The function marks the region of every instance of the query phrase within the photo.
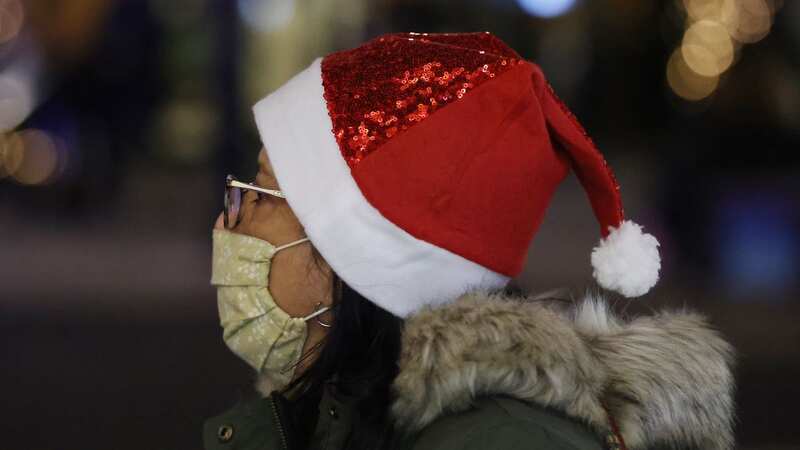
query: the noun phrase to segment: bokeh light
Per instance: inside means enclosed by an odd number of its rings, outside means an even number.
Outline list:
[[[21,160],[18,167],[11,175],[18,183],[29,185],[38,185],[45,184],[53,180],[59,166],[59,153],[54,140],[49,134],[41,130],[29,129],[18,133],[21,143],[19,147],[21,155]]]
[[[703,20],[712,20],[724,26],[732,38],[741,43],[753,43],[758,41],[768,34],[772,25],[773,15],[783,4],[774,0],[682,0],[690,23]]]
[[[31,113],[34,107],[34,96],[29,82],[24,81],[17,77],[8,75],[0,75],[0,132],[11,130],[15,128],[24,121],[27,116]]]
[[[734,38],[740,42],[747,43],[754,43],[764,38],[770,31],[772,24],[772,10],[769,5],[765,0],[739,0],[739,20],[733,34]]]
[[[21,0],[0,0],[0,44],[8,42],[14,39],[18,34],[24,22],[24,9]]]
[[[705,98],[716,89],[718,77],[731,68],[739,59],[741,45],[754,43],[764,38],[770,31],[773,21],[773,16],[783,5],[782,0],[683,0],[681,3],[686,11],[685,31],[679,47],[680,58],[673,54],[668,64],[667,71],[668,82],[673,91],[684,99],[693,100]],[[688,73],[687,68],[695,74]]]
[[[238,0],[238,5],[239,13],[243,21],[248,27],[261,32],[267,32],[276,31],[281,29],[288,25],[295,15],[296,4],[294,0]]]
[[[695,101],[703,99],[712,94],[717,88],[719,79],[717,75],[709,77],[703,76],[692,70],[687,64],[683,57],[683,53],[680,48],[674,51],[668,62],[666,75],[668,84],[675,94],[686,100]]]
[[[734,59],[734,46],[726,28],[719,23],[711,20],[701,20],[691,25],[685,34],[681,46],[682,57],[688,66],[697,74],[707,77],[718,76],[729,68]]]
[[[23,153],[23,144],[20,136],[16,133],[6,133],[0,136],[0,178],[4,178],[12,175],[18,170],[22,163]]]
[[[764,187],[764,191],[727,192],[713,211],[715,226],[715,259],[720,268],[721,285],[728,289],[732,299],[741,298],[754,293],[763,301],[777,301],[769,293],[785,289],[796,280],[796,268],[800,266],[800,246],[793,209],[794,197]]]
[[[209,160],[215,140],[214,138],[218,131],[219,124],[212,105],[205,101],[186,99],[179,99],[168,104],[160,113],[157,132],[158,143],[155,147],[161,156],[168,160],[187,164],[202,163]]]
[[[738,18],[739,10],[737,0],[684,0],[683,4],[687,12],[688,17],[691,22],[703,20],[713,20],[731,29],[736,25]]]
[[[518,5],[529,14],[537,17],[550,18],[565,14],[567,12],[575,6],[576,0],[517,0]]]

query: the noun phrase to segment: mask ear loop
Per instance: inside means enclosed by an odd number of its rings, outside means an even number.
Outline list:
[[[300,358],[296,363],[289,365],[280,372],[284,373],[295,368],[308,358],[318,349],[322,346],[325,340],[323,339],[318,342],[313,346],[304,354]],[[315,311],[302,319],[305,321],[316,318],[323,313],[332,309],[331,305],[320,308],[322,306],[322,302],[317,302],[315,305]],[[342,289],[342,279],[335,275],[336,276],[337,302],[341,301]],[[324,327],[328,328],[332,327],[332,324],[325,323],[318,319],[317,318],[317,323]]]
[[[321,321],[318,317],[322,314],[330,310],[332,308],[329,306],[323,306],[322,302],[317,302],[315,305],[315,311],[311,314],[303,318],[304,321],[308,321],[308,320],[316,318],[316,322],[320,325],[326,328],[331,328],[333,324],[326,323]]]
[[[310,240],[308,237],[305,237],[300,239],[275,247],[275,253],[276,253],[281,250],[298,244]]]
[[[322,302],[317,302],[315,305],[315,309],[313,313],[305,317],[303,320],[307,321],[313,318],[316,318],[316,322],[321,326],[325,328],[331,328],[332,324],[324,322],[318,318],[322,314],[332,309],[331,305],[322,307]],[[342,287],[341,279],[337,277],[336,278],[337,299],[341,299]]]

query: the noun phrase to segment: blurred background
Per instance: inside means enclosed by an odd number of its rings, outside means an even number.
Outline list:
[[[491,31],[544,69],[555,89],[581,120],[618,175],[627,212],[660,238],[664,265],[661,284],[643,300],[619,305],[631,312],[646,312],[662,306],[694,308],[706,313],[739,350],[737,438],[741,449],[800,449],[800,338],[799,315],[800,217],[800,2],[775,0],[326,0],[0,0],[0,381],[2,449],[201,449],[201,421],[230,407],[253,380],[246,366],[224,348],[210,276],[211,227],[222,206],[223,176],[253,177],[260,145],[250,110],[251,105],[320,55],[351,47],[385,32]],[[526,271],[514,282],[530,292],[568,286],[578,295],[592,285],[588,256],[597,228],[583,191],[572,176],[559,190],[530,250]]]

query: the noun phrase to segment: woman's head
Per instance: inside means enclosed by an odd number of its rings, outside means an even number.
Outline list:
[[[334,279],[332,270],[323,257],[309,241],[279,251],[271,259],[267,282],[270,294],[276,305],[291,317],[305,317],[311,314],[321,306],[332,306],[334,294]],[[302,225],[293,212],[285,199],[268,195],[261,195],[249,189],[242,198],[240,219],[230,231],[254,237],[278,246],[295,241],[306,236]],[[307,320],[307,338],[301,350],[304,355],[320,343],[327,333],[328,328],[323,325],[335,320],[331,311],[319,315],[319,320]],[[271,189],[280,190],[265,149],[263,147],[258,155],[258,171],[255,181],[256,186]],[[302,360],[295,370],[295,376],[300,375],[314,358],[314,354],[309,354],[309,357]],[[224,228],[221,214],[214,228]]]

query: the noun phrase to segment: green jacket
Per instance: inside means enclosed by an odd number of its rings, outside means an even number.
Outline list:
[[[497,396],[478,399],[472,408],[466,411],[440,417],[420,432],[398,436],[394,447],[398,450],[477,450],[494,449],[505,450],[528,449],[605,450],[599,437],[586,426],[559,414],[536,405],[526,404],[510,397]],[[287,425],[281,399],[276,395],[242,402],[227,412],[206,421],[204,429],[204,445],[207,450],[295,450],[297,436]],[[350,422],[352,418],[352,405],[345,400],[338,399],[327,389],[320,403],[318,424],[311,442],[311,450],[335,450],[341,448],[350,431]]]
[[[396,447],[403,450],[542,449],[598,450],[618,448],[618,435],[629,449],[663,449],[731,450],[733,446],[733,379],[731,373],[733,349],[702,317],[689,311],[665,312],[626,321],[613,315],[602,299],[590,298],[566,308],[559,302],[530,301],[477,292],[465,295],[447,305],[423,310],[406,319],[398,375],[392,387],[396,398],[389,408],[397,430]],[[283,398],[264,389],[264,397],[242,402],[226,413],[208,420],[204,428],[205,450],[296,450],[297,433],[290,427]],[[313,450],[339,450],[348,436],[353,415],[352,401],[328,386],[322,394],[317,425],[310,442]]]

